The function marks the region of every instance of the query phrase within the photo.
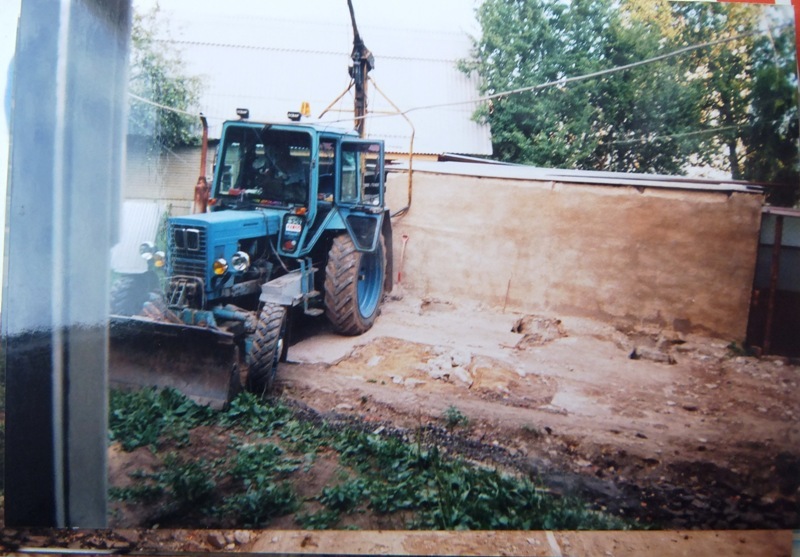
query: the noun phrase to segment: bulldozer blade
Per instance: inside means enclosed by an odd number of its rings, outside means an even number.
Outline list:
[[[239,350],[233,334],[215,329],[157,321],[140,317],[126,317],[112,316],[110,324],[109,381],[112,387],[128,390],[150,387],[174,388],[196,402],[219,410],[242,390],[239,374]]]

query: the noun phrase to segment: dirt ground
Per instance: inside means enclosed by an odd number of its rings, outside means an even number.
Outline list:
[[[113,533],[92,531],[48,532],[6,530],[1,541],[16,545],[87,547],[150,551],[176,549],[313,553],[372,553],[426,547],[425,553],[451,553],[465,543],[479,553],[554,554],[663,555],[697,554],[698,544],[708,544],[709,554],[754,555],[790,555],[791,534],[763,531],[800,528],[800,365],[787,359],[744,357],[728,341],[688,335],[622,331],[603,323],[565,316],[524,315],[408,297],[387,301],[373,329],[359,337],[337,337],[322,320],[297,321],[288,360],[279,367],[277,390],[284,399],[328,418],[374,422],[376,431],[388,428],[413,431],[423,428],[440,436],[436,442],[476,461],[533,476],[555,493],[580,495],[597,509],[641,520],[664,532],[605,533],[512,533],[498,539],[488,532],[473,538],[416,538],[424,534],[390,534],[391,525],[362,525],[368,532],[324,532],[303,534],[291,520],[272,522],[268,531],[168,530],[149,529],[128,516],[116,514]],[[145,468],[153,455],[143,448],[127,454],[112,446],[109,457],[111,485],[126,484],[131,470]],[[193,444],[214,452],[227,443],[214,431],[204,440],[202,427],[193,432]],[[326,478],[306,478],[310,490]],[[454,415],[467,417],[468,423],[447,422]],[[695,530],[716,530],[705,535]]]
[[[357,339],[338,337],[321,326],[305,327],[307,338],[296,340],[278,374],[283,395],[324,413],[349,414],[403,428],[442,423],[451,406],[469,419],[468,427],[456,427],[449,442],[474,449],[474,458],[511,467],[538,477],[555,491],[582,495],[601,509],[650,521],[658,527],[718,529],[797,528],[800,479],[800,367],[787,359],[742,357],[729,341],[657,331],[630,333],[596,321],[564,316],[527,316],[453,305],[445,301],[408,299],[388,301],[373,329]]]

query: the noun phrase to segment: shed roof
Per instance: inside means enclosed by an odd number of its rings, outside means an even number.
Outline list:
[[[313,119],[343,92],[349,84],[348,67],[351,63],[352,31],[349,20],[329,22],[277,19],[236,15],[216,16],[199,13],[191,15],[182,14],[170,40],[181,50],[188,74],[202,77],[205,84],[199,106],[209,119],[211,137],[218,137],[222,120],[235,117],[235,107],[248,107],[254,120],[285,121],[287,111],[298,110],[302,101],[310,102]],[[469,56],[470,40],[465,32],[399,29],[388,24],[384,27],[358,27],[362,38],[375,57],[375,67],[370,75],[389,102],[373,86],[369,91],[367,133],[371,137],[384,139],[389,152],[409,152],[412,128],[402,116],[384,114],[395,111],[392,103],[402,110],[419,107],[467,101],[477,96],[476,82],[457,69],[457,60]],[[489,156],[492,150],[489,127],[472,121],[475,104],[461,104],[415,111],[408,115],[415,129],[414,152],[437,154],[449,152]],[[333,106],[323,120],[352,126],[353,98],[349,93]]]
[[[743,181],[707,179],[681,176],[672,176],[660,175],[544,168],[532,166],[484,161],[489,164],[477,164],[473,162],[441,162],[420,161],[412,163],[413,172],[434,173],[487,178],[497,178],[521,180],[549,181],[610,186],[623,186],[643,188],[656,188],[707,191],[726,193],[736,192],[762,194],[764,188],[758,184]],[[408,163],[399,163],[391,166],[393,170],[406,171],[410,168]]]

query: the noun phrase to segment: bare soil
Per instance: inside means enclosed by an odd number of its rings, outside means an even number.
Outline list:
[[[780,357],[758,359],[739,355],[729,341],[655,330],[631,332],[591,320],[561,316],[530,316],[457,306],[444,301],[407,299],[389,301],[373,329],[359,338],[345,338],[334,335],[321,324],[301,324],[305,334],[289,350],[289,361],[278,370],[281,395],[327,415],[345,415],[407,429],[445,426],[448,408],[454,407],[469,419],[469,425],[443,432],[444,441],[485,462],[507,466],[537,477],[555,491],[581,495],[603,510],[644,520],[662,528],[740,529],[745,528],[797,528],[800,479],[800,366]]]

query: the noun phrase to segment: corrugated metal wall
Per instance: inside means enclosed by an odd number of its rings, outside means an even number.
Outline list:
[[[766,208],[763,215],[748,330],[748,344],[758,348],[764,353],[800,357],[800,210]]]
[[[159,154],[153,151],[145,139],[129,136],[127,153],[126,170],[123,193],[124,199],[157,200],[175,216],[191,212],[194,190],[199,175],[200,155],[200,147],[182,147],[171,150],[163,154]],[[209,149],[213,153],[213,146]],[[214,159],[210,156],[209,161]]]

